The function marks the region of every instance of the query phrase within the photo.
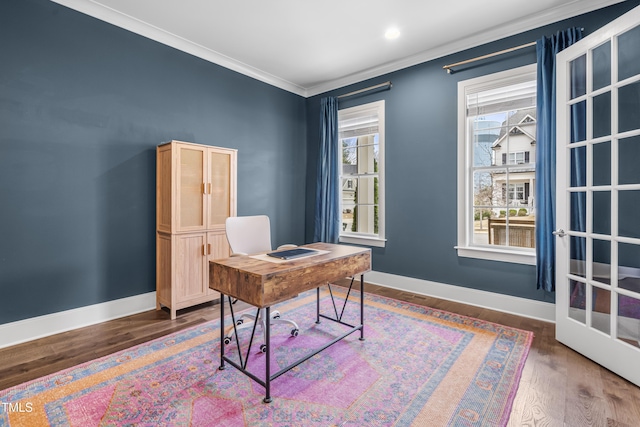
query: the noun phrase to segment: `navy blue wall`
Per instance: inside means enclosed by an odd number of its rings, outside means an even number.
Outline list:
[[[0,4],[0,202],[0,324],[155,290],[155,146],[161,142],[176,139],[239,149],[238,214],[266,213],[272,217],[274,244],[311,242],[313,232],[319,96],[307,100],[45,0],[3,0]],[[448,76],[441,65],[525,43],[572,25],[584,26],[587,35],[640,2],[634,0],[567,21],[331,92],[335,95],[391,79],[394,89],[342,102],[343,108],[385,98],[387,125],[387,248],[374,250],[374,270],[537,299],[546,297],[535,289],[533,267],[458,258],[453,247],[456,243],[456,89],[457,81],[535,62],[532,49],[475,64]]]
[[[454,247],[457,243],[457,87],[459,81],[534,63],[536,59],[534,47],[457,68],[455,73],[449,75],[441,68],[445,65],[528,43],[572,26],[584,27],[586,36],[640,3],[634,0],[625,2],[568,20],[432,61],[310,98],[307,103],[308,161],[307,165],[306,240],[312,241],[315,195],[315,175],[317,170],[320,97],[334,96],[390,80],[394,84],[391,90],[347,99],[340,102],[340,109],[384,99],[385,103],[386,146],[385,151],[385,230],[387,241],[386,248],[373,248],[373,269],[377,271],[538,300],[553,301],[555,295],[536,290],[535,279],[535,268],[531,266],[480,260],[458,257]]]
[[[275,244],[304,242],[306,135],[305,99],[45,0],[1,0],[0,5],[0,221],[0,324],[142,293],[155,291],[155,148],[159,143],[175,139],[238,149],[238,214],[266,213],[271,216]]]

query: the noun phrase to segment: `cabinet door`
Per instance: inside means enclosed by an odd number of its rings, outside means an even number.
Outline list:
[[[230,257],[230,249],[225,231],[207,232],[208,256],[208,261]],[[208,273],[206,286],[209,293],[218,297],[219,293],[216,291],[209,289],[209,284]],[[207,267],[207,274],[208,272],[208,265]]]
[[[226,218],[235,215],[235,152],[224,150],[210,149],[208,156],[209,184],[210,188],[207,189],[209,194],[208,205],[208,229],[219,229],[224,226]]]
[[[177,182],[176,207],[175,211],[177,215],[177,231],[183,232],[188,231],[202,230],[206,227],[205,220],[205,197],[204,192],[205,174],[206,150],[202,147],[178,144],[177,147],[177,153],[179,165],[177,172]]]
[[[174,290],[176,294],[176,299],[178,303],[193,299],[199,298],[207,294],[208,286],[208,265],[206,253],[206,233],[199,234],[175,235],[176,247],[176,279],[174,283]]]
[[[172,213],[173,204],[172,197],[172,171],[173,153],[170,145],[165,145],[157,148],[156,191],[156,221],[157,231],[165,233],[171,233],[174,219]]]

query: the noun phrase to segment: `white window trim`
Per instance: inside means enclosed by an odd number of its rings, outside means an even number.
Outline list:
[[[532,265],[536,265],[536,256],[534,251],[509,247],[491,247],[472,244],[472,231],[469,220],[472,216],[473,207],[469,202],[471,198],[469,192],[472,188],[469,163],[471,159],[471,154],[467,143],[466,126],[466,95],[479,87],[489,89],[486,83],[499,80],[501,85],[520,82],[525,75],[531,73],[535,76],[536,70],[536,64],[529,65],[464,81],[458,83],[458,198],[458,243],[455,248],[459,257],[463,257],[506,262]]]
[[[343,109],[338,112],[339,116],[357,114],[364,111],[369,111],[373,109],[377,109],[378,115],[379,152],[378,175],[379,179],[378,194],[378,235],[371,235],[362,233],[346,232],[340,231],[339,242],[343,243],[377,247],[385,247],[387,239],[385,237],[385,180],[384,176],[385,166],[384,158],[385,148],[385,101],[381,100],[349,108]],[[338,152],[339,157],[338,163],[342,169],[342,148]],[[340,197],[340,213],[342,216],[342,194]],[[342,178],[342,173],[340,172],[340,181]],[[343,188],[340,186],[341,192]]]

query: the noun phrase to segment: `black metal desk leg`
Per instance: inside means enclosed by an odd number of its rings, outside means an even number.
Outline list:
[[[317,287],[316,290],[316,301],[317,315],[316,324],[319,324],[320,322],[320,287]]]
[[[361,325],[360,332],[360,340],[364,342],[364,286],[364,276],[362,273],[360,276],[360,327]]]
[[[225,364],[224,355],[225,351],[224,336],[224,315],[225,317],[224,310],[224,294],[220,294],[220,363],[219,370],[225,370]]]
[[[263,400],[264,403],[270,403],[272,400],[270,393],[270,385],[271,381],[270,366],[271,344],[270,339],[270,307],[266,307],[264,320],[265,324],[266,355],[265,378],[265,384],[266,394]]]

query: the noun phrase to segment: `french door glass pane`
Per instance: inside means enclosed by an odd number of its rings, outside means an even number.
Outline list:
[[[592,239],[593,262],[594,260],[593,269],[593,279],[604,284],[610,284],[611,270],[610,259],[611,261],[611,242],[606,240]]]
[[[596,287],[591,287],[592,291],[593,310],[591,324],[592,327],[606,334],[610,334],[610,315],[611,311],[610,307],[611,301],[611,293],[609,290]]]
[[[609,85],[611,82],[611,43],[608,41],[600,46],[596,47],[593,51],[593,68],[592,72],[593,82],[593,90],[597,90]]]
[[[625,237],[640,238],[640,223],[638,209],[640,205],[640,190],[631,190],[627,191],[620,191],[618,195],[619,200],[618,207],[619,235]]]
[[[608,141],[593,145],[593,185],[598,186],[611,185],[611,143]]]
[[[571,99],[574,99],[578,97],[586,94],[586,55],[582,55],[571,62],[570,71]]]
[[[586,277],[586,239],[582,237],[571,236],[570,243],[570,273],[576,276]]]
[[[618,123],[619,131],[623,132],[640,129],[640,81],[619,88],[618,93],[619,100],[618,105]]]
[[[571,214],[570,221],[570,231],[586,232],[586,192],[572,192],[570,198],[570,204],[571,202],[570,210]]]
[[[571,135],[570,142],[573,143],[583,141],[586,139],[586,101],[582,101],[572,105],[570,110],[571,116]]]
[[[636,136],[619,140],[619,163],[618,180],[619,184],[640,184],[640,169],[639,165],[640,153],[640,136]]]
[[[571,188],[579,187],[583,187],[587,185],[586,174],[586,149],[585,145],[580,147],[570,149],[571,159]]]
[[[618,287],[640,294],[640,245],[637,245],[625,243],[618,243],[619,260],[618,277]]]
[[[611,92],[606,92],[593,98],[593,138],[597,138],[610,135],[611,133]]]
[[[617,329],[618,331],[617,338],[626,342],[636,347],[640,347],[640,329],[637,324],[640,324],[640,299],[623,295],[618,295],[618,308]]]
[[[593,233],[607,235],[611,234],[611,191],[602,191],[600,192],[593,192]]]
[[[638,46],[640,46],[640,26],[636,26],[636,27],[618,36],[618,82],[638,74],[640,74],[640,63],[637,59]]]
[[[569,288],[570,296],[569,301],[570,305],[569,312],[569,317],[582,323],[585,323],[586,319],[585,309],[586,307],[586,287],[585,283],[580,282],[572,280],[569,280]]]

